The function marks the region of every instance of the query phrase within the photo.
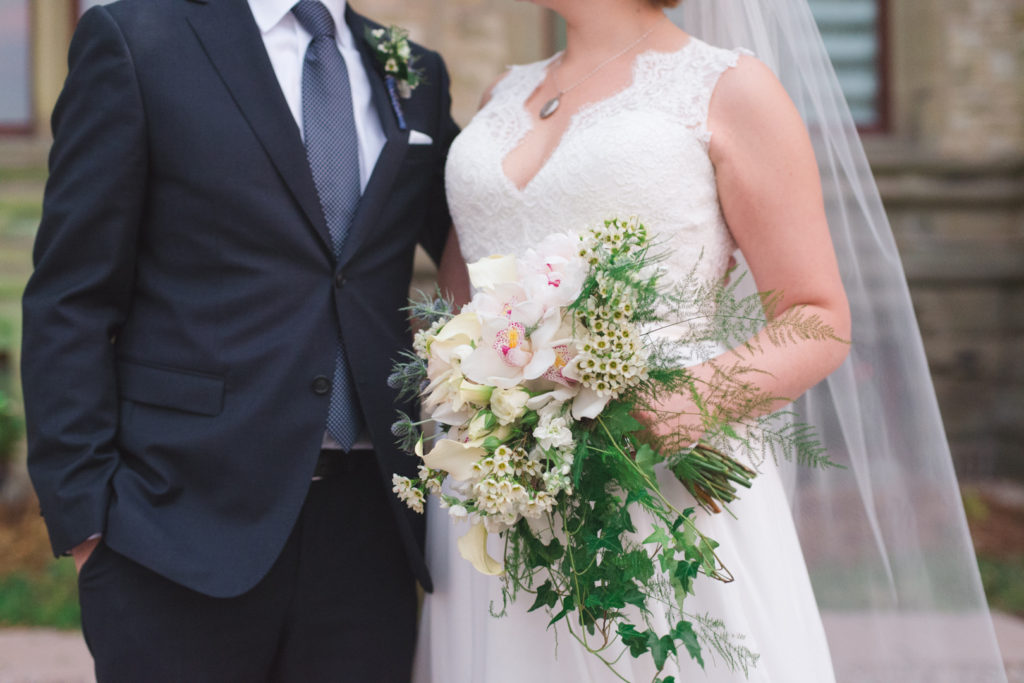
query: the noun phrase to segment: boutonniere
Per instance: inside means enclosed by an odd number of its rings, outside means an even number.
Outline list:
[[[410,99],[413,91],[422,81],[422,71],[414,67],[415,58],[412,54],[408,39],[408,30],[393,25],[387,28],[366,29],[366,38],[372,47],[374,55],[383,68],[388,92],[401,129],[405,131],[406,125],[399,99]]]

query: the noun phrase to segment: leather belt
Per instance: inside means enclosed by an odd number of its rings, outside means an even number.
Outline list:
[[[352,473],[358,468],[366,465],[367,461],[375,457],[375,451],[368,449],[356,449],[347,452],[340,450],[321,450],[314,472],[313,481],[341,476]]]

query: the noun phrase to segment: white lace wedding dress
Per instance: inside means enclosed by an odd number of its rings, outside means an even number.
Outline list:
[[[722,277],[735,245],[720,213],[713,166],[708,156],[709,133],[706,122],[711,94],[720,75],[736,63],[740,55],[693,40],[677,52],[644,52],[634,62],[632,84],[615,95],[580,109],[546,163],[521,190],[503,172],[503,160],[531,128],[532,118],[522,105],[542,80],[548,61],[513,68],[494,90],[490,100],[452,145],[447,167],[447,194],[464,257],[470,262],[493,253],[520,253],[550,232],[582,229],[613,217],[636,216],[670,247],[669,273],[685,274],[696,265],[702,278]],[[700,514],[699,525],[705,533],[721,543],[720,556],[737,580],[726,585],[701,576],[687,611],[721,618],[730,632],[745,636],[744,645],[761,656],[748,675],[731,671],[705,647],[706,672],[682,655],[679,670],[671,662],[664,673],[677,675],[677,681],[804,683],[830,683],[834,677],[825,637],[778,470],[769,462],[757,464],[761,474],[732,508],[737,516]],[[452,525],[445,511],[433,506],[428,516],[427,553],[436,588],[424,603],[414,675],[416,683],[569,683],[619,680],[595,657],[586,652],[564,629],[547,630],[548,616],[542,610],[528,614],[529,596],[499,619],[490,612],[501,607],[500,579],[480,575],[457,554],[456,541],[469,527]],[[655,673],[649,657],[634,661],[627,652],[618,667],[631,682],[650,681]],[[693,500],[669,474],[660,483],[681,508]],[[492,556],[501,557],[501,549],[492,535]]]

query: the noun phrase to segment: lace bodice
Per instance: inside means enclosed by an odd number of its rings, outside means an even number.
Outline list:
[[[512,68],[493,90],[492,97],[451,145],[446,171],[447,198],[464,256],[469,263],[493,253],[518,254],[551,232],[581,230],[611,218],[637,216],[668,249],[670,272],[685,274],[695,267],[701,279],[721,277],[736,246],[721,215],[713,168],[707,152],[711,135],[706,126],[710,98],[720,75],[736,63],[740,52],[724,50],[693,39],[676,52],[645,51],[635,58],[632,84],[606,99],[585,106],[575,113],[560,141],[543,166],[522,190],[505,175],[503,161],[529,131],[533,121],[523,104],[543,79],[549,60]]]

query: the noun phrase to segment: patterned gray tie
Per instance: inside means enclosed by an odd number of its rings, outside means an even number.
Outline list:
[[[340,254],[361,194],[358,140],[354,119],[351,93],[346,64],[337,46],[334,20],[326,7],[318,0],[300,0],[291,11],[313,38],[305,54],[302,79],[302,110],[305,148],[336,256]],[[326,429],[345,450],[350,449],[360,431],[362,418],[352,384],[343,346],[339,337]]]

